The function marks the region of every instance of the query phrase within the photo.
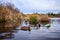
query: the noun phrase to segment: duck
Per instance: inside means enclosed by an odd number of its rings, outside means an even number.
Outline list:
[[[50,24],[46,24],[45,27],[50,27]]]
[[[26,26],[22,27],[21,26],[21,30],[28,31],[26,30],[30,31],[30,26],[26,27]]]

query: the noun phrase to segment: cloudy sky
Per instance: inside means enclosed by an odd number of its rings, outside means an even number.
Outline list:
[[[54,13],[57,12],[55,13],[60,12],[60,0],[1,0],[5,2],[10,2],[14,4],[21,12],[26,13],[31,13],[36,12],[41,13],[54,12]]]

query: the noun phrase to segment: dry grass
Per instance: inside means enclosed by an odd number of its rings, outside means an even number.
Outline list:
[[[9,6],[1,6],[0,4],[0,20],[6,20],[4,21],[15,20],[20,20],[20,12],[19,14],[18,10],[14,9],[13,7],[9,8],[11,6],[7,7]]]

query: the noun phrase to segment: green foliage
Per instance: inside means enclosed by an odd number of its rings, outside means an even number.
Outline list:
[[[53,13],[48,13],[48,16],[60,17],[60,13],[54,14],[56,13],[51,12]]]
[[[34,26],[37,22],[37,18],[35,16],[31,16],[33,17],[30,17],[30,24],[34,24]]]

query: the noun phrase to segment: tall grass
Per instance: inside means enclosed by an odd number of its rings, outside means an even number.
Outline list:
[[[20,19],[21,15],[20,17],[20,11],[16,8],[12,5],[14,4],[8,3],[7,2],[4,6],[4,4],[0,4],[0,22],[2,22],[12,20],[20,20],[21,18]]]

